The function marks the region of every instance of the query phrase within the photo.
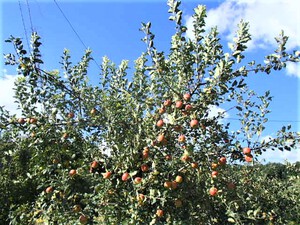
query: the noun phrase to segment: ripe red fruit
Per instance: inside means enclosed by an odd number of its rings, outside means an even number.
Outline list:
[[[157,209],[156,214],[158,217],[163,217],[164,213],[164,211],[160,209]]]
[[[212,187],[211,189],[210,187],[209,194],[212,196],[216,196],[218,192],[218,189],[214,187]]]
[[[175,106],[177,109],[181,109],[183,106],[183,102],[179,100],[180,101],[176,101]]]
[[[124,172],[126,173],[123,173],[121,180],[122,178],[122,181],[127,181],[129,179],[130,175],[128,172]]]
[[[167,111],[166,110],[164,107],[159,109],[159,114],[163,114]]]
[[[74,169],[71,169],[69,172],[70,177],[71,176],[75,176],[77,173],[78,172]]]
[[[134,184],[140,184],[142,182],[142,178],[140,177],[136,177],[134,180]]]
[[[187,111],[191,111],[193,109],[192,105],[188,104],[185,106],[185,110]]]
[[[149,148],[148,147],[144,147],[143,152],[144,152],[147,153],[145,152],[149,153]]]
[[[52,193],[54,189],[52,188],[54,187],[50,186],[46,188],[45,191],[47,194],[50,193]]]
[[[212,169],[216,169],[218,166],[218,164],[216,163],[212,163],[211,166]]]
[[[185,135],[181,135],[178,137],[178,141],[182,143],[186,141]]]
[[[86,224],[88,221],[88,217],[84,215],[80,215],[79,220],[80,223],[82,224]]]
[[[109,179],[111,177],[112,173],[113,172],[108,171],[102,174],[104,179]]]
[[[162,142],[166,139],[165,138],[164,134],[160,134],[157,139],[158,142]]]
[[[149,153],[147,152],[143,152],[142,155],[143,160],[144,160],[148,159],[149,155]]]
[[[29,123],[32,124],[36,124],[37,123],[37,119],[35,118],[30,118]]]
[[[100,165],[99,164],[97,161],[93,161],[91,164],[91,168],[95,169],[96,168]]]
[[[171,106],[172,102],[170,99],[167,99],[166,101],[165,99],[164,106],[169,107],[167,106]]]
[[[250,154],[246,155],[245,156],[245,161],[248,162],[252,162],[253,160],[253,156]]]
[[[243,147],[243,153],[247,155],[250,154],[251,154],[251,149],[249,147],[245,147],[244,149]]]
[[[137,195],[137,199],[139,202],[143,202],[145,198],[145,195],[140,193],[140,194]]]
[[[191,162],[191,166],[193,169],[197,169],[199,166],[199,164],[197,162],[193,162],[192,164]]]
[[[190,124],[191,128],[197,128],[199,125],[199,121],[196,119],[192,119],[194,120],[191,120]]]
[[[167,188],[172,188],[172,182],[170,181],[165,181],[164,183],[164,187]]]
[[[219,160],[219,164],[221,165],[225,165],[227,161],[226,157],[221,157]]]
[[[216,178],[218,174],[218,172],[216,171],[212,171],[211,176],[214,178]]]
[[[71,118],[75,118],[73,117],[75,116],[73,112],[69,112],[71,113],[68,113],[67,117],[71,119]]]
[[[190,159],[189,155],[185,154],[183,154],[183,157],[182,155],[181,160],[185,162],[190,161]]]
[[[157,121],[156,126],[160,128],[163,127],[164,123],[165,122],[161,119],[162,120]]]
[[[169,161],[170,160],[172,160],[172,156],[171,155],[167,155],[166,154],[165,159]]]
[[[26,122],[24,118],[19,118],[18,121],[19,124],[24,124]]]
[[[191,94],[189,93],[185,93],[183,97],[183,98],[185,101],[189,101],[191,97]]]
[[[69,134],[68,133],[64,133],[62,137],[63,139],[67,139],[69,136]]]
[[[173,190],[177,188],[178,184],[176,181],[172,181],[171,184],[171,189],[173,189]]]
[[[143,164],[142,166],[141,164],[141,168],[142,172],[147,172],[149,170],[149,166],[147,164]]]

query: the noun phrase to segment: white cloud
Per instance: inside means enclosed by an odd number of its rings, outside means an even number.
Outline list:
[[[267,143],[273,139],[273,137],[269,135],[266,136],[262,137],[261,138],[261,143]]]
[[[264,161],[267,162],[281,162],[287,161],[291,163],[293,163],[299,161],[300,161],[300,146],[298,143],[295,148],[290,151],[284,150],[285,151],[267,149],[265,152],[263,152],[259,159]],[[265,136],[261,137],[261,142],[265,142],[266,143],[272,140],[274,138],[270,135]]]
[[[223,120],[227,118],[229,118],[229,114],[225,111],[226,110],[222,108],[215,105],[210,105],[212,106],[209,106],[208,112],[208,116],[206,117],[211,118],[218,117],[219,114],[221,114],[223,119],[219,119],[220,122],[223,123]]]
[[[226,36],[228,40],[231,40],[237,29],[237,25],[242,19],[250,23],[250,33],[252,36],[252,40],[249,44],[249,48],[266,48],[270,46],[275,47],[276,43],[273,37],[278,36],[281,30],[285,30],[285,35],[289,36],[289,40],[287,45],[288,49],[294,48],[300,45],[299,33],[300,31],[300,16],[298,11],[300,6],[300,2],[297,0],[226,0],[216,8],[211,9],[207,11],[207,15],[206,22],[207,28],[217,26],[220,33]],[[188,17],[186,20],[186,24],[188,28],[187,36],[193,39],[192,28],[192,18]]]
[[[271,151],[273,150],[268,150],[261,155],[260,158],[261,159],[265,160],[267,162],[282,162],[287,161],[291,163],[293,163],[299,161],[300,161],[300,149],[299,147],[296,149],[294,149],[290,151],[283,151],[277,150]]]
[[[288,62],[286,67],[287,71],[287,74],[293,76],[299,77],[300,79],[300,66],[299,62],[298,64],[290,62]]]
[[[5,109],[9,111],[13,114],[15,113],[17,114],[18,113],[17,108],[17,104],[13,102],[15,101],[14,96],[14,90],[13,90],[15,79],[18,77],[15,75],[7,75],[5,70],[4,72],[3,70],[4,75],[0,77],[0,88],[1,92],[0,97],[0,106],[5,106]]]

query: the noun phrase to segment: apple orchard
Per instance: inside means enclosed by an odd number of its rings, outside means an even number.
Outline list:
[[[267,121],[269,103],[272,99],[268,90],[261,96],[249,88],[246,81],[248,76],[258,73],[270,74],[275,70],[285,69],[286,62],[299,63],[300,57],[299,51],[286,52],[285,45],[288,39],[283,32],[276,39],[278,47],[273,53],[265,57],[266,63],[259,64],[247,60],[244,53],[251,38],[248,23],[242,22],[238,25],[236,35],[229,49],[225,51],[216,28],[205,29],[206,8],[200,5],[194,11],[194,40],[188,39],[185,34],[187,29],[182,23],[182,12],[179,8],[181,1],[169,0],[170,20],[175,23],[176,33],[172,36],[168,55],[155,47],[155,36],[151,31],[151,23],[141,23],[146,49],[134,63],[133,73],[128,76],[128,61],[124,60],[118,67],[105,56],[102,61],[98,84],[89,84],[88,79],[88,67],[92,58],[90,50],[86,50],[79,63],[73,64],[69,52],[64,49],[60,64],[62,70],[45,70],[40,50],[41,40],[36,32],[31,35],[31,50],[25,50],[21,39],[12,36],[6,41],[14,46],[15,53],[5,54],[6,64],[16,66],[19,75],[15,84],[15,99],[21,111],[21,117],[9,113],[4,107],[0,107],[0,155],[1,195],[0,224],[193,224],[300,224],[300,201],[299,164],[289,164],[283,168],[260,165],[256,157],[268,149],[292,150],[299,142],[299,134],[292,132],[289,126],[283,127],[272,140],[265,142],[258,141]],[[225,115],[209,116],[211,106],[219,106],[230,103],[230,112],[239,118],[240,128],[236,131],[222,121]]]

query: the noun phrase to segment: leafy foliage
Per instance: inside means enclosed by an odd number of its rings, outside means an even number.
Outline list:
[[[15,85],[15,97],[23,116],[18,118],[1,108],[0,120],[1,134],[1,181],[0,190],[3,194],[0,223],[19,224],[74,224],[78,223],[99,224],[238,224],[299,223],[299,183],[297,177],[298,165],[287,165],[279,172],[280,166],[263,166],[255,164],[255,157],[268,148],[292,149],[299,143],[299,135],[290,131],[290,127],[284,127],[271,142],[257,142],[267,120],[268,106],[271,99],[269,91],[260,97],[246,86],[245,77],[261,72],[267,73],[284,68],[287,61],[299,62],[299,54],[285,52],[287,38],[283,33],[276,39],[279,45],[275,53],[267,56],[268,62],[263,65],[245,61],[244,53],[251,38],[247,23],[241,22],[229,52],[224,51],[216,28],[205,30],[206,11],[204,6],[196,7],[194,15],[194,26],[195,40],[185,38],[186,27],[182,25],[180,1],[168,0],[170,19],[176,24],[176,33],[172,36],[169,54],[161,53],[155,46],[155,36],[151,31],[151,23],[143,23],[141,29],[145,34],[146,51],[135,61],[135,69],[132,76],[128,75],[128,61],[123,60],[118,67],[106,57],[103,58],[98,85],[88,83],[88,66],[92,59],[90,49],[86,51],[79,63],[72,65],[69,50],[64,50],[61,63],[61,70],[45,71],[39,48],[41,44],[40,38],[36,33],[32,34],[32,47],[29,53],[23,48],[22,39],[11,37],[7,40],[15,47],[17,53],[5,55],[6,64],[17,66],[19,75]],[[240,117],[241,129],[233,132],[228,124],[221,123],[224,113],[214,117],[209,116],[209,108],[226,102],[232,103],[231,110]],[[282,213],[282,207],[287,205],[289,209]],[[245,147],[251,150],[245,154]],[[250,165],[242,165],[251,161]]]

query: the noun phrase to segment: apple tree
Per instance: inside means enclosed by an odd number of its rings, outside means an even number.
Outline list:
[[[16,224],[227,224],[263,224],[297,222],[295,203],[299,203],[299,186],[288,190],[280,183],[272,181],[269,192],[264,192],[266,178],[255,162],[258,155],[270,148],[288,150],[296,147],[299,142],[299,135],[291,131],[289,126],[281,128],[277,137],[268,142],[257,142],[265,126],[269,112],[268,106],[272,98],[269,91],[261,95],[256,94],[247,84],[247,77],[257,73],[271,73],[285,68],[287,62],[300,62],[300,51],[286,52],[285,45],[288,38],[282,33],[276,39],[278,46],[275,52],[265,57],[265,62],[260,64],[253,61],[246,61],[245,52],[251,37],[248,23],[242,21],[238,26],[233,42],[227,50],[221,43],[217,28],[205,29],[206,8],[200,5],[194,11],[194,40],[186,37],[187,28],[182,23],[182,12],[179,8],[181,1],[169,0],[170,20],[174,22],[176,31],[171,40],[169,53],[164,53],[155,47],[155,36],[151,31],[151,23],[142,23],[141,31],[145,34],[146,49],[134,63],[134,71],[129,70],[128,61],[124,60],[118,67],[106,57],[103,57],[97,85],[88,82],[88,68],[92,59],[91,50],[87,49],[80,61],[73,64],[68,50],[64,50],[60,63],[61,69],[45,70],[40,50],[41,40],[37,33],[33,33],[31,39],[31,49],[26,50],[20,38],[10,37],[7,41],[15,47],[15,53],[5,54],[6,64],[15,66],[19,72],[15,85],[15,98],[22,116],[13,115],[2,107],[0,117],[1,159],[0,163],[1,185],[1,223]],[[239,117],[241,128],[233,131],[231,124],[223,122],[225,114],[221,112],[216,116],[211,116],[210,111],[213,106],[231,105],[228,110]],[[273,204],[276,188],[285,193],[291,211],[281,215],[282,209]]]

